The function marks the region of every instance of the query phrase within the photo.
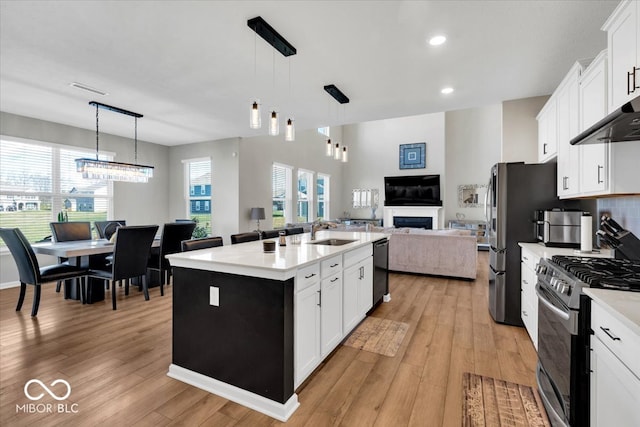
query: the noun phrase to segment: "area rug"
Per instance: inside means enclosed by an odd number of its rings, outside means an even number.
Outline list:
[[[391,357],[395,356],[402,342],[409,327],[406,323],[373,317],[369,316],[356,328],[344,343],[344,345],[359,349]]]
[[[537,391],[528,386],[504,381],[467,372],[463,374],[463,427],[470,427],[485,426],[489,427],[500,426],[546,427],[550,426],[544,407]]]

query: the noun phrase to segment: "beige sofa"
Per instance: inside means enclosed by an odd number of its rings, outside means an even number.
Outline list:
[[[464,230],[446,230],[396,229],[391,232],[389,243],[389,270],[394,271],[475,279],[477,272],[477,238]]]

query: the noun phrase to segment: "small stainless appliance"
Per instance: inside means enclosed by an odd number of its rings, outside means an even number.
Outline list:
[[[538,388],[552,426],[589,426],[590,314],[590,299],[581,292],[584,287],[593,287],[640,292],[640,262],[624,259],[591,258],[572,256],[553,256],[552,259],[542,259],[536,268],[538,277],[536,291],[539,300],[538,319],[538,356],[537,379]]]
[[[580,230],[582,211],[578,210],[567,210],[555,208],[551,210],[539,210],[535,211],[535,228],[537,240],[546,246],[559,247],[580,247]]]

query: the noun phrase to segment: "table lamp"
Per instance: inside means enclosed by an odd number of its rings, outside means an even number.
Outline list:
[[[259,223],[261,219],[265,219],[265,209],[263,208],[258,207],[255,207],[251,208],[250,218],[251,220],[255,220],[257,224],[257,228],[256,231],[260,233],[260,230]]]

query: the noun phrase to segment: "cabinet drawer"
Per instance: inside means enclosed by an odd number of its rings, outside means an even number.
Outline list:
[[[535,255],[531,252],[524,248],[521,248],[521,262],[529,268],[530,270],[535,271],[536,266],[538,263],[540,259],[539,257]]]
[[[640,356],[640,336],[637,335],[625,325],[600,306],[597,302],[592,301],[591,324],[591,328],[594,332],[595,336],[617,356],[636,376],[640,378]]]
[[[298,269],[296,276],[295,288],[295,292],[298,292],[317,282],[320,277],[320,267],[319,262],[311,265]]]
[[[323,261],[321,261],[320,270],[322,279],[342,271],[342,258],[341,254],[331,258]]]
[[[360,261],[368,257],[372,256],[373,253],[372,244],[367,244],[366,246],[356,249],[350,251],[344,254],[343,263],[345,268],[355,264]]]

